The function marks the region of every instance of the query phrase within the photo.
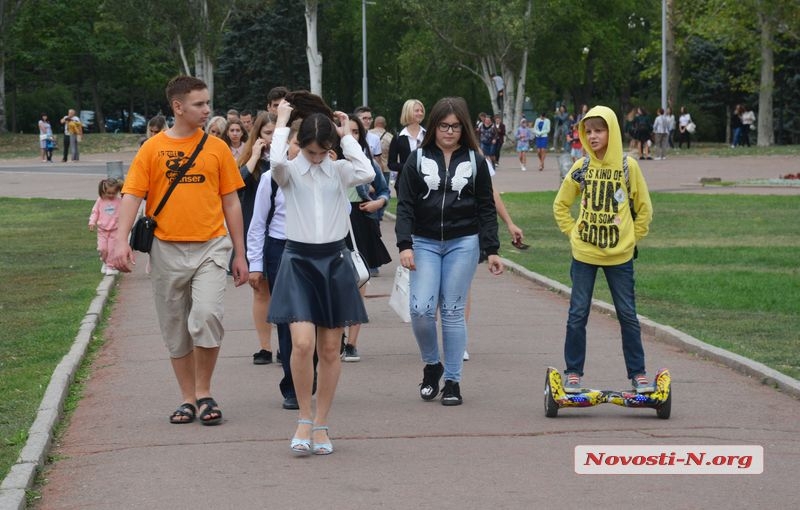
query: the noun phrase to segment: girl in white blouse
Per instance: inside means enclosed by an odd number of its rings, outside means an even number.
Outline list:
[[[270,150],[272,177],[279,185],[285,199],[287,241],[274,287],[268,320],[274,323],[289,323],[292,340],[291,370],[299,407],[298,425],[290,446],[292,452],[299,455],[333,453],[333,448],[328,433],[328,416],[341,369],[339,352],[341,335],[345,326],[367,322],[367,315],[357,287],[355,270],[344,240],[348,232],[349,203],[343,190],[372,181],[375,172],[357,141],[349,134],[347,113],[335,112],[339,126],[328,116],[316,112],[303,119],[298,133],[299,155],[291,161],[287,159],[288,122],[293,108],[284,98],[278,107],[278,118]],[[312,409],[313,361],[315,340],[319,359],[316,414]],[[341,143],[345,160],[332,161],[328,152]]]

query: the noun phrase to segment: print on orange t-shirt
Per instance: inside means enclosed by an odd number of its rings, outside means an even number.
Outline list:
[[[221,197],[245,186],[229,147],[220,139],[210,136],[192,166],[177,185],[156,219],[157,225],[155,235],[159,240],[179,242],[203,242],[213,238],[226,235]],[[203,132],[199,130],[193,137],[179,139],[171,138],[163,132],[147,140],[142,146],[131,164],[122,192],[141,197],[147,197],[146,214],[152,215],[181,165],[188,160],[202,137]]]

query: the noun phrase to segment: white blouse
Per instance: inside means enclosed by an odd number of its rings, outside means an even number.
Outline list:
[[[287,159],[289,127],[275,129],[270,149],[270,164],[273,178],[280,186],[284,196],[286,207],[286,233],[289,240],[312,244],[320,244],[343,240],[347,234],[350,205],[343,190],[357,185],[371,182],[375,176],[372,166],[356,140],[349,134],[340,139],[345,160],[332,161],[327,155],[320,165],[311,164],[304,156],[302,151],[292,160]]]

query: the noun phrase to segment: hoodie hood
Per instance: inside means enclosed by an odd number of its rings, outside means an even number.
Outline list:
[[[623,149],[621,131],[617,117],[613,110],[604,106],[595,106],[589,110],[580,122],[579,129],[580,139],[584,149],[590,156],[593,164],[602,167],[618,167],[623,158]],[[603,118],[608,126],[608,145],[602,160],[598,158],[596,154],[589,144],[585,128],[585,123],[586,119],[591,117],[599,117]]]

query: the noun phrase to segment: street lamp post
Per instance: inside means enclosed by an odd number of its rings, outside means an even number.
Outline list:
[[[362,0],[362,83],[363,105],[368,105],[368,90],[367,67],[367,51],[366,28],[366,6],[367,2],[366,0]]]
[[[667,67],[666,44],[667,39],[666,37],[668,26],[667,28],[666,6],[667,0],[662,0],[662,17],[661,21],[662,29],[662,54],[661,77],[661,104],[665,111],[667,107]]]

